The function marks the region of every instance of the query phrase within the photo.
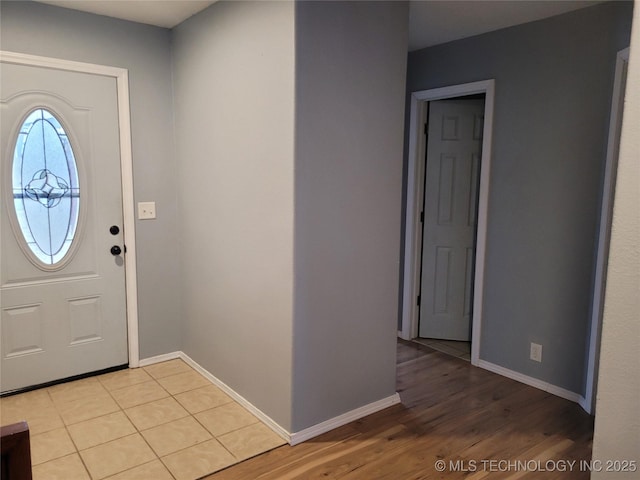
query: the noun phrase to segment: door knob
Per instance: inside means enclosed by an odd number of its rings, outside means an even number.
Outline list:
[[[122,251],[120,247],[116,245],[115,245],[111,247],[110,251],[112,255],[116,256],[120,255]]]
[[[116,225],[112,225],[109,230],[112,235],[116,235],[118,234],[120,230],[118,226]]]

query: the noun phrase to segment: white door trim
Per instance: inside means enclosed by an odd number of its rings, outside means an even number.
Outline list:
[[[490,169],[492,150],[492,137],[495,79],[414,92],[411,95],[407,193],[406,198],[404,271],[401,338],[408,340],[417,337],[418,323],[417,297],[419,293],[420,251],[422,232],[420,217],[422,201],[424,197],[424,177],[426,144],[423,130],[427,112],[427,103],[430,101],[475,94],[485,94],[484,126],[481,165],[476,244],[473,314],[472,319],[472,340],[471,363],[478,366],[483,305],[483,287],[486,246]]]
[[[139,366],[138,321],[136,266],[135,223],[133,187],[133,175],[128,74],[128,70],[120,68],[39,56],[0,50],[0,61],[7,63],[40,67],[106,76],[115,78],[117,87],[117,96],[119,121],[121,172],[123,205],[123,224],[124,241],[128,251],[125,256],[126,304],[129,367],[133,368]]]
[[[607,151],[604,176],[596,258],[596,267],[594,279],[594,288],[590,324],[590,338],[588,352],[587,374],[583,409],[592,415],[595,411],[602,317],[603,311],[612,217],[619,145],[619,137],[624,90],[623,79],[623,71],[625,66],[629,61],[629,47],[618,52],[616,64],[609,125]]]

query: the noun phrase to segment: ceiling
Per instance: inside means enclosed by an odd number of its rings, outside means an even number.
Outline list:
[[[39,2],[111,17],[168,28],[172,28],[215,2],[210,0],[63,0],[57,1],[35,0]]]
[[[453,0],[443,1],[410,1],[409,46],[410,51],[488,32],[557,15],[596,4],[601,2],[593,0],[547,0],[543,1],[517,0],[469,0],[465,1]]]
[[[409,50],[414,50],[491,31],[556,15],[599,3],[600,0],[468,0],[420,0],[410,1],[409,42]],[[40,2],[92,13],[168,28],[172,28],[196,13],[215,3],[215,0],[46,0],[38,0]]]

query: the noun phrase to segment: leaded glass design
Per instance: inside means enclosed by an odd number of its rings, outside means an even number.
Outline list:
[[[66,131],[53,113],[43,108],[38,108],[28,115],[21,126],[16,141],[13,160],[12,182],[15,213],[26,244],[37,259],[47,266],[53,266],[60,262],[69,251],[77,229],[79,214],[80,188],[75,157]]]

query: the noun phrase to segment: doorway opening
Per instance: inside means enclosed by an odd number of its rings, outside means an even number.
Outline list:
[[[422,229],[420,288],[418,307],[418,341],[444,353],[470,361],[471,347],[471,322],[473,299],[473,284],[478,198],[484,116],[485,94],[464,96],[427,102],[427,116],[424,132],[426,145],[425,154],[424,194],[421,213]]]
[[[405,246],[402,320],[399,336],[406,340],[428,338],[424,342],[434,343],[434,337],[439,336],[438,342],[456,341],[471,342],[469,360],[476,366],[479,361],[487,219],[494,96],[494,79],[416,92],[411,94],[411,108],[405,228]],[[470,135],[476,137],[477,155],[476,174],[471,159],[457,167],[448,152],[433,153],[430,157],[436,158],[428,167],[429,145],[425,131],[430,109],[432,114],[434,105],[457,102],[460,97],[466,97],[465,101],[484,102],[477,106],[471,122]],[[423,253],[423,238],[430,213],[436,224],[454,225],[456,204],[463,204],[450,189],[429,188],[427,176],[430,167],[436,165],[436,172],[433,176],[435,184],[453,185],[458,180],[467,182],[466,190],[462,189],[467,197],[467,212],[459,218],[465,218],[468,231],[470,218],[474,220],[470,236],[472,245],[459,247],[440,245],[425,238],[432,251],[429,259]],[[467,313],[468,326],[456,326],[457,332],[452,336],[437,330],[448,322],[442,322],[434,334],[423,328],[431,322],[422,318],[427,300],[429,310],[442,313],[448,309],[448,304],[454,296],[462,300],[460,310]],[[460,120],[454,120],[455,115],[441,114],[437,122],[441,137],[448,138],[463,126]],[[452,274],[455,248],[465,253],[459,259],[456,276],[464,279],[454,288]],[[425,264],[430,270],[431,279],[423,282]],[[433,282],[439,275],[444,282]],[[428,199],[429,192],[434,193],[434,199]],[[476,199],[471,207],[468,198]],[[429,231],[437,231],[440,226]]]

